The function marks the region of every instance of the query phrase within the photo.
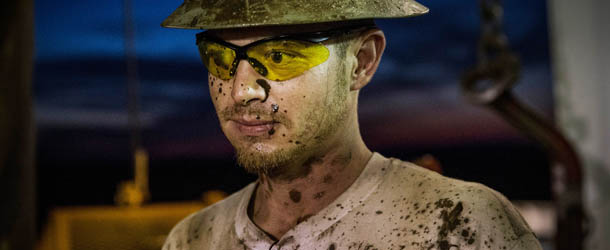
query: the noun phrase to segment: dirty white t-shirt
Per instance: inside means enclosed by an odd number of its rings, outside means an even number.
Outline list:
[[[384,157],[375,152],[361,174],[353,184],[330,205],[288,231],[280,240],[274,241],[252,222],[247,213],[248,204],[258,182],[251,184],[222,201],[189,216],[176,225],[165,242],[162,250],[233,250],[254,249],[258,250],[301,249],[322,249],[326,250],[359,249],[407,249],[444,250],[491,249],[504,250],[541,249],[540,243],[515,208],[500,194],[480,184],[451,179],[410,163]]]

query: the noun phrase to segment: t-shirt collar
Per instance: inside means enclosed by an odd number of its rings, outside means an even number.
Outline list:
[[[366,199],[371,195],[382,181],[383,174],[389,172],[382,170],[390,162],[381,155],[377,153],[373,153],[373,155],[360,175],[349,188],[334,201],[326,207],[316,214],[297,225],[286,233],[283,237],[276,242],[257,226],[254,224],[247,214],[248,205],[253,193],[258,185],[258,181],[254,182],[247,186],[243,196],[239,203],[236,216],[235,231],[240,242],[251,249],[269,249],[274,245],[300,245],[301,248],[305,247],[311,242],[315,242],[317,238],[329,230],[354,208],[363,204]]]

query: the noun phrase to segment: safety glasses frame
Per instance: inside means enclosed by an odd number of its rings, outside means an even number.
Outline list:
[[[264,76],[267,74],[267,68],[257,60],[248,56],[247,53],[248,49],[263,43],[280,40],[292,40],[308,42],[319,44],[330,39],[344,35],[347,35],[355,32],[378,28],[376,25],[357,25],[355,26],[349,26],[326,30],[320,31],[302,33],[288,34],[270,37],[255,41],[251,43],[241,46],[235,45],[215,36],[208,31],[201,32],[196,34],[196,45],[199,47],[202,41],[210,41],[226,47],[234,51],[235,53],[235,58],[232,63],[229,73],[231,78],[233,77],[239,61],[246,60],[256,69],[258,73]]]

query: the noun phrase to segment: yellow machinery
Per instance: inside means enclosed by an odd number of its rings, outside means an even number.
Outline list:
[[[116,206],[91,206],[56,208],[50,213],[48,222],[38,246],[38,250],[159,250],[172,227],[183,218],[192,213],[223,199],[227,195],[220,191],[209,191],[204,193],[201,201],[174,203],[162,203],[142,205],[149,198],[148,183],[148,156],[145,150],[139,148],[135,153],[135,179],[119,184],[115,198]]]
[[[49,222],[43,233],[38,249],[43,250],[105,250],[109,249],[116,250],[159,250],[172,227],[181,219],[205,206],[204,202],[160,204],[141,206],[101,206],[60,208],[52,211],[49,217]]]

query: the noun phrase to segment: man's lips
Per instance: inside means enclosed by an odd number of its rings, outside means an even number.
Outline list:
[[[275,122],[271,120],[255,120],[237,119],[233,119],[230,121],[234,122],[237,128],[242,134],[250,136],[257,136],[269,134],[269,131],[273,129]]]

